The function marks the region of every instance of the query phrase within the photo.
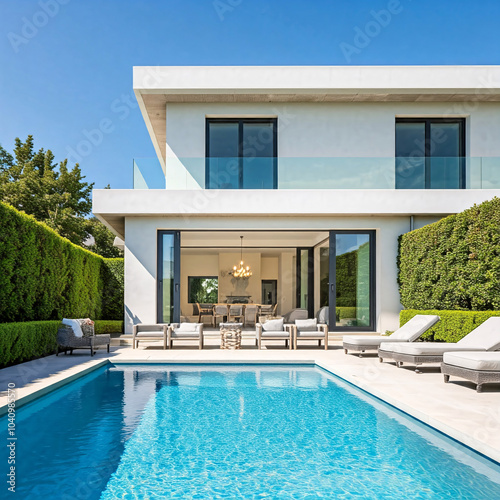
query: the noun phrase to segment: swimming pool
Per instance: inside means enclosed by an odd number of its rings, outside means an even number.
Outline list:
[[[17,498],[35,499],[89,499],[238,498],[435,498],[500,499],[500,470],[499,466],[322,370],[313,366],[184,365],[110,365],[99,369],[17,411]],[[1,420],[1,437],[6,444],[7,420]]]

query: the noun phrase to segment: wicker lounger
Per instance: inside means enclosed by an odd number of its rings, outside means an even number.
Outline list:
[[[365,335],[359,336],[343,336],[343,346],[345,354],[348,354],[348,351],[354,351],[359,353],[359,357],[362,357],[362,353],[366,351],[377,351],[380,346],[385,342],[414,342],[426,331],[434,325],[440,318],[436,315],[416,315],[392,334],[389,336],[369,336]]]
[[[404,363],[410,363],[416,365],[415,373],[420,373],[418,366],[425,363],[433,363],[442,362],[444,353],[449,352],[477,351],[481,352],[494,351],[500,347],[500,317],[490,317],[458,342],[454,343],[423,342],[405,343],[386,343],[381,346],[378,351],[380,363],[385,359],[393,359],[399,368]]]
[[[456,376],[470,381],[476,384],[476,392],[482,392],[482,385],[486,383],[491,383],[500,382],[500,352],[466,352],[456,353],[445,353],[443,357],[443,362],[441,365],[441,370],[443,374],[445,383],[449,382],[451,376]]]

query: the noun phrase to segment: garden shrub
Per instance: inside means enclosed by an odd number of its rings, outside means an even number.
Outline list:
[[[55,353],[57,342],[57,332],[60,321],[37,321],[33,322],[11,323],[0,324],[0,367],[7,366],[43,356]]]
[[[400,312],[400,326],[402,326],[417,314],[433,315],[437,315],[441,318],[435,325],[422,335],[421,340],[432,340],[446,342],[457,342],[491,316],[500,316],[500,311],[478,311],[422,310],[407,309]]]
[[[0,201],[0,322],[19,322],[49,320],[60,320],[64,317],[75,318],[89,317],[93,319],[118,319],[123,317],[123,259],[105,259],[83,248],[77,246],[61,236],[44,224]]]
[[[402,305],[408,309],[468,310],[477,311],[489,311],[500,310],[500,198],[495,198],[457,214],[449,216],[437,222],[405,234],[400,237],[398,262],[399,270],[398,280]]]
[[[123,333],[123,327],[124,321],[106,320],[96,320],[94,327],[94,331],[96,335],[101,334],[119,333]]]

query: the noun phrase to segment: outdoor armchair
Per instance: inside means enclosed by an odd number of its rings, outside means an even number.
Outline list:
[[[199,349],[203,349],[203,323],[173,323],[168,327],[167,336],[167,341],[169,348],[173,348],[173,340],[194,340],[198,341]]]
[[[318,344],[320,347],[323,340],[325,350],[328,350],[328,326],[325,324],[318,324],[316,318],[312,319],[296,319],[294,325],[291,325],[294,332],[294,349],[297,349],[297,340],[318,340]]]
[[[155,340],[159,340],[163,341],[163,349],[166,349],[167,343],[167,324],[138,324],[133,326],[133,349],[139,346],[139,341],[148,340],[148,341]]]
[[[57,342],[56,355],[63,351],[67,353],[68,349],[72,355],[74,349],[90,349],[91,358],[99,346],[106,346],[109,354],[110,340],[110,334],[95,335],[94,326],[94,322],[87,318],[85,319],[76,319],[72,320],[64,319],[58,329],[57,336]]]
[[[279,319],[269,320],[264,323],[256,323],[256,342],[259,350],[262,346],[262,340],[285,340],[285,346],[292,350],[293,338],[293,325],[285,325],[283,319]]]
[[[362,357],[362,353],[366,351],[377,351],[381,344],[388,342],[414,342],[424,333],[436,323],[440,320],[439,316],[435,315],[416,315],[391,335],[383,336],[374,336],[362,335],[356,336],[352,335],[343,337],[343,347],[346,355],[349,350],[359,352],[359,357]]]

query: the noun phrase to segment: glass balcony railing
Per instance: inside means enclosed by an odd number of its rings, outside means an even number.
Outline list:
[[[164,171],[157,158],[134,159],[134,189],[346,189],[500,189],[500,157],[479,157],[451,158],[435,157],[429,158],[417,157],[407,158],[397,157],[334,157],[222,158],[176,158],[166,158]]]

